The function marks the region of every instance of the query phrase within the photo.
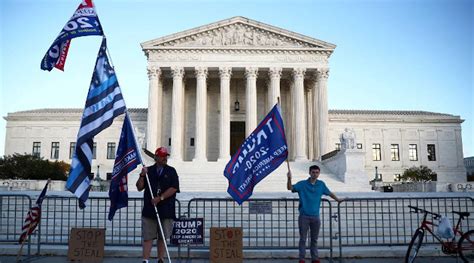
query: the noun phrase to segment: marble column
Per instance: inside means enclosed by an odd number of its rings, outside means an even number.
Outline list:
[[[228,67],[219,67],[220,85],[220,126],[219,149],[219,161],[228,161],[230,157],[230,82],[232,71],[232,69]]]
[[[319,130],[319,116],[320,118],[319,111],[319,84],[317,75],[317,71],[312,75],[311,82],[311,87],[312,91],[311,93],[312,97],[312,101],[311,106],[309,109],[312,111],[313,125],[311,132],[313,135],[313,144],[309,146],[313,148],[313,160],[320,160],[321,154],[320,155]]]
[[[161,120],[162,98],[162,83],[160,78],[161,74],[161,69],[154,67],[150,67],[146,70],[148,71],[149,83],[148,109],[147,120],[147,127],[146,136],[147,140],[146,144],[146,148],[151,151],[154,152],[155,149],[161,145]],[[138,147],[145,147],[145,145],[141,145]]]
[[[309,160],[313,160],[314,158],[314,147],[311,146],[314,145],[313,132],[314,128],[313,121],[313,117],[312,104],[313,106],[312,97],[312,90],[310,86],[306,86],[305,89],[305,94],[306,100],[305,107],[307,116],[306,121],[307,119],[307,146],[308,144],[307,151],[308,155],[307,156]]]
[[[328,116],[328,112],[327,89],[327,81],[329,72],[329,68],[319,68],[317,70],[318,88],[319,86],[318,93],[318,99],[319,105],[318,109],[319,117],[319,140],[320,150],[318,154],[323,155],[329,152],[328,145],[328,122],[329,124]]]
[[[249,136],[254,129],[256,128],[257,124],[257,93],[256,84],[258,72],[258,68],[248,67],[245,69],[246,85],[246,136]]]
[[[196,112],[195,134],[196,138],[195,151],[195,155],[193,161],[207,161],[207,102],[207,88],[206,81],[208,73],[208,69],[205,67],[195,67],[196,85]]]
[[[279,98],[280,98],[280,80],[282,72],[282,68],[278,68],[274,67],[275,68],[270,68],[269,72],[270,84],[268,96],[268,111],[277,103]]]
[[[173,79],[172,101],[171,132],[171,154],[170,159],[177,161],[183,161],[183,132],[184,128],[183,117],[183,110],[184,100],[183,102],[184,94],[184,84],[183,86],[184,68],[182,67],[172,67],[171,72]]]
[[[295,92],[294,91],[295,96],[293,105],[295,113],[295,160],[307,160],[306,151],[306,128],[305,121],[306,123],[304,88],[304,80],[305,68],[295,68],[293,71],[294,84]]]

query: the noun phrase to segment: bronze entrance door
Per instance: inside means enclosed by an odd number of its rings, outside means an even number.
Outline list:
[[[233,121],[231,121],[230,130],[230,152],[231,156],[233,156],[241,145],[242,143],[245,139],[245,122]]]

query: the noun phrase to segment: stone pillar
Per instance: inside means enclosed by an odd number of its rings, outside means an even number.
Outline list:
[[[205,67],[195,67],[196,85],[196,113],[195,134],[196,138],[195,151],[195,155],[193,161],[207,161],[207,102],[207,88],[206,81],[208,73],[208,69]]]
[[[329,72],[329,68],[317,68],[318,88],[319,86],[318,99],[319,105],[318,109],[319,117],[319,138],[320,150],[318,154],[323,155],[329,152],[328,145],[328,122],[329,124],[328,116],[328,112],[327,89],[327,81]]]
[[[220,108],[220,126],[219,149],[219,161],[228,161],[230,157],[230,82],[232,71],[232,69],[227,67],[219,67],[220,85],[220,99],[221,103]]]
[[[282,72],[282,68],[270,68],[269,73],[270,83],[268,95],[268,111],[278,102],[278,98],[280,98],[280,80]]]
[[[293,71],[294,84],[295,92],[294,91],[295,96],[293,102],[295,103],[293,104],[295,115],[295,161],[302,160],[307,160],[306,151],[306,127],[305,123],[306,119],[305,114],[304,84],[305,68],[295,68]]]
[[[257,124],[257,96],[256,83],[258,72],[257,68],[248,67],[245,69],[246,85],[246,136],[249,136],[254,129],[256,128]]]
[[[184,100],[183,102],[184,94],[183,82],[184,72],[184,67],[173,67],[171,71],[173,78],[172,102],[171,131],[171,154],[170,159],[177,161],[183,161],[183,132],[184,128],[183,117],[183,110]]]
[[[321,158],[320,147],[319,139],[320,141],[319,130],[319,116],[320,118],[319,111],[319,84],[317,75],[316,71],[312,76],[311,88],[312,90],[312,103],[310,109],[312,111],[313,125],[311,132],[313,135],[313,145],[312,143],[313,151],[313,160],[320,160]]]
[[[146,70],[148,71],[149,83],[148,109],[147,120],[147,126],[146,137],[147,139],[146,148],[151,151],[154,152],[157,147],[161,146],[161,124],[162,94],[162,83],[160,78],[161,74],[160,68],[150,67]],[[141,147],[146,147],[144,146],[138,146]]]
[[[308,146],[307,151],[308,155],[307,155],[309,160],[313,160],[314,158],[314,147],[311,147],[314,145],[313,132],[314,128],[313,121],[313,115],[312,104],[313,106],[312,97],[312,89],[308,86],[305,87],[305,92],[306,100],[305,107],[307,116],[306,121],[307,119],[307,144]]]

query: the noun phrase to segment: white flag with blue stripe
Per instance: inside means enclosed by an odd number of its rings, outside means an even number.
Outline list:
[[[88,198],[92,178],[91,171],[92,153],[93,141],[93,137],[112,124],[114,118],[124,113],[126,108],[122,95],[114,70],[110,64],[106,52],[106,38],[103,39],[97,59],[87,98],[85,107],[83,113],[81,124],[78,134],[75,152],[66,186],[67,189],[76,195],[79,199],[79,205],[81,209],[85,207],[85,203]]]

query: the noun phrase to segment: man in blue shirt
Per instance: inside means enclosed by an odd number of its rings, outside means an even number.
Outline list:
[[[339,202],[343,199],[340,199],[330,191],[324,182],[318,179],[320,172],[320,168],[316,165],[314,165],[309,168],[309,173],[310,177],[306,180],[300,181],[294,185],[292,185],[291,178],[292,178],[291,171],[288,172],[287,189],[293,192],[297,192],[299,196],[299,216],[298,221],[300,238],[299,243],[299,263],[304,263],[307,235],[309,229],[311,238],[310,249],[312,263],[320,263],[317,247],[317,241],[319,233],[321,221],[320,220],[320,207],[322,195],[327,195]]]

